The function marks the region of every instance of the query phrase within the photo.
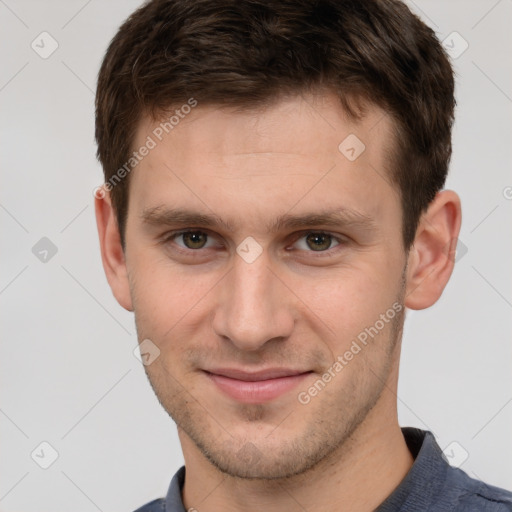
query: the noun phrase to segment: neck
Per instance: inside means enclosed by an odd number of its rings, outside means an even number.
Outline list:
[[[202,512],[249,512],[263,510],[271,512],[286,510],[322,510],[326,512],[366,512],[374,510],[387,498],[400,483],[413,464],[413,458],[408,449],[398,423],[396,409],[396,395],[388,388],[374,407],[348,440],[328,457],[305,473],[281,480],[250,480],[231,477],[222,473],[206,459],[184,432],[179,432],[186,463],[186,475],[182,496],[186,510],[196,509]]]

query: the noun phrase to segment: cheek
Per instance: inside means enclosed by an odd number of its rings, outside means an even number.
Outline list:
[[[170,337],[174,338],[173,331],[179,327],[180,332],[191,324],[198,324],[197,316],[204,314],[204,300],[208,294],[212,292],[216,281],[215,276],[210,273],[200,272],[193,274],[184,272],[162,256],[150,257],[149,251],[145,251],[131,259],[131,289],[137,325],[140,330],[139,334],[162,342]]]
[[[364,267],[346,269],[323,276],[318,276],[314,279],[302,276],[293,282],[290,286],[307,307],[302,313],[320,328],[322,324],[328,326],[328,331],[324,327],[316,332],[325,332],[331,341],[329,343],[331,350],[338,353],[343,351],[359,334],[379,320],[381,314],[385,314],[394,304],[399,296],[400,282],[396,267],[387,271],[377,266],[368,265]]]

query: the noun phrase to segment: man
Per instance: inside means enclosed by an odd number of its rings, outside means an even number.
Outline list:
[[[96,139],[106,182],[96,195],[96,212],[104,268],[113,293],[121,306],[134,313],[145,370],[158,399],[177,425],[186,465],[172,479],[167,496],[143,506],[139,511],[225,511],[321,510],[325,511],[512,510],[512,493],[480,482],[449,466],[430,432],[399,426],[397,416],[398,368],[405,309],[426,309],[438,300],[452,272],[461,219],[460,197],[443,189],[450,157],[454,102],[453,70],[433,32],[397,0],[291,0],[281,1],[247,0],[163,0],[146,3],[123,24],[109,47],[99,75],[96,103]]]

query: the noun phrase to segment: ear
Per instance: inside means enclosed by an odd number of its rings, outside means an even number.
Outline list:
[[[421,216],[414,241],[408,256],[407,283],[405,301],[405,306],[410,309],[417,310],[428,308],[439,299],[453,271],[455,260],[455,254],[461,223],[461,211],[460,198],[454,191],[444,190],[437,194],[425,213]]]
[[[111,202],[110,194],[103,189],[101,193],[95,194],[95,209],[97,225],[101,250],[101,256],[104,270],[113,294],[120,305],[129,311],[133,311],[132,303],[126,265],[124,252],[122,248],[118,224]]]

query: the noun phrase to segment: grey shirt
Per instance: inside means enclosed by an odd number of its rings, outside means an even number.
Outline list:
[[[493,486],[472,478],[460,469],[450,466],[431,432],[405,426],[402,431],[408,447],[415,460],[412,467],[399,485],[383,503],[374,512],[407,512],[418,511],[441,512],[499,512],[512,511],[512,492]],[[183,465],[174,476],[170,484],[166,498],[157,499],[136,510],[135,512],[186,512],[181,497],[181,492],[185,476],[185,469]]]

